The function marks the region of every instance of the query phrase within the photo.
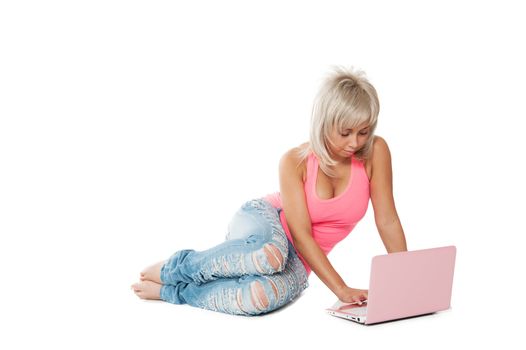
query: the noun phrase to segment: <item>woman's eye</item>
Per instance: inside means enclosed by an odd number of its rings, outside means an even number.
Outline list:
[[[359,135],[364,136],[368,134],[368,132],[364,132],[366,133],[359,133]],[[351,134],[340,134],[344,137],[346,137],[350,135]]]

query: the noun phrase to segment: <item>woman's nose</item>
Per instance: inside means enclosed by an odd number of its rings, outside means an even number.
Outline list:
[[[351,136],[351,137],[348,144],[348,148],[356,149],[357,144],[357,140],[356,136]]]

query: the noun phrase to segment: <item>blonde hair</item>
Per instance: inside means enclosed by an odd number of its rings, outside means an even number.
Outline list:
[[[327,75],[315,99],[312,111],[309,142],[307,147],[299,150],[300,163],[313,151],[318,158],[320,167],[324,173],[331,177],[337,177],[332,169],[338,163],[330,155],[328,148],[329,135],[336,125],[341,132],[345,128],[354,128],[360,125],[365,124],[369,126],[368,138],[364,146],[352,156],[358,159],[363,160],[370,158],[379,111],[379,102],[376,90],[367,80],[363,71],[341,66],[332,66],[334,71]]]

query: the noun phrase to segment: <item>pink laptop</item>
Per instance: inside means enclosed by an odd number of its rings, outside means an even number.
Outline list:
[[[368,294],[368,300],[360,305],[353,303],[343,303],[338,300],[331,308],[325,309],[329,314],[365,324],[370,324],[432,313],[450,308],[456,251],[455,245],[435,248],[394,253],[376,256],[372,258],[370,280]]]

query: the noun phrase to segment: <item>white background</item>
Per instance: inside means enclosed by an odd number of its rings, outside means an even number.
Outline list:
[[[520,346],[524,305],[523,268],[525,173],[523,169],[524,81],[524,12],[512,1],[362,1],[192,1],[102,1],[3,1],[0,6],[0,184],[1,348],[181,348],[185,346],[260,349],[322,347],[327,349],[358,346],[441,349],[455,345]],[[229,219],[244,201],[278,191],[278,161],[285,151],[307,140],[312,101],[331,64],[363,69],[379,93],[381,109],[377,134],[385,138],[392,152],[395,200],[410,250],[454,244],[458,249],[451,310],[432,315],[367,327],[326,315],[324,311],[336,298],[312,273],[309,287],[295,303],[265,317],[245,318],[161,302],[139,300],[130,288],[143,268],[184,248],[205,249],[223,241]],[[371,205],[365,218],[329,257],[349,286],[367,289],[371,256],[386,253],[377,232]]]

